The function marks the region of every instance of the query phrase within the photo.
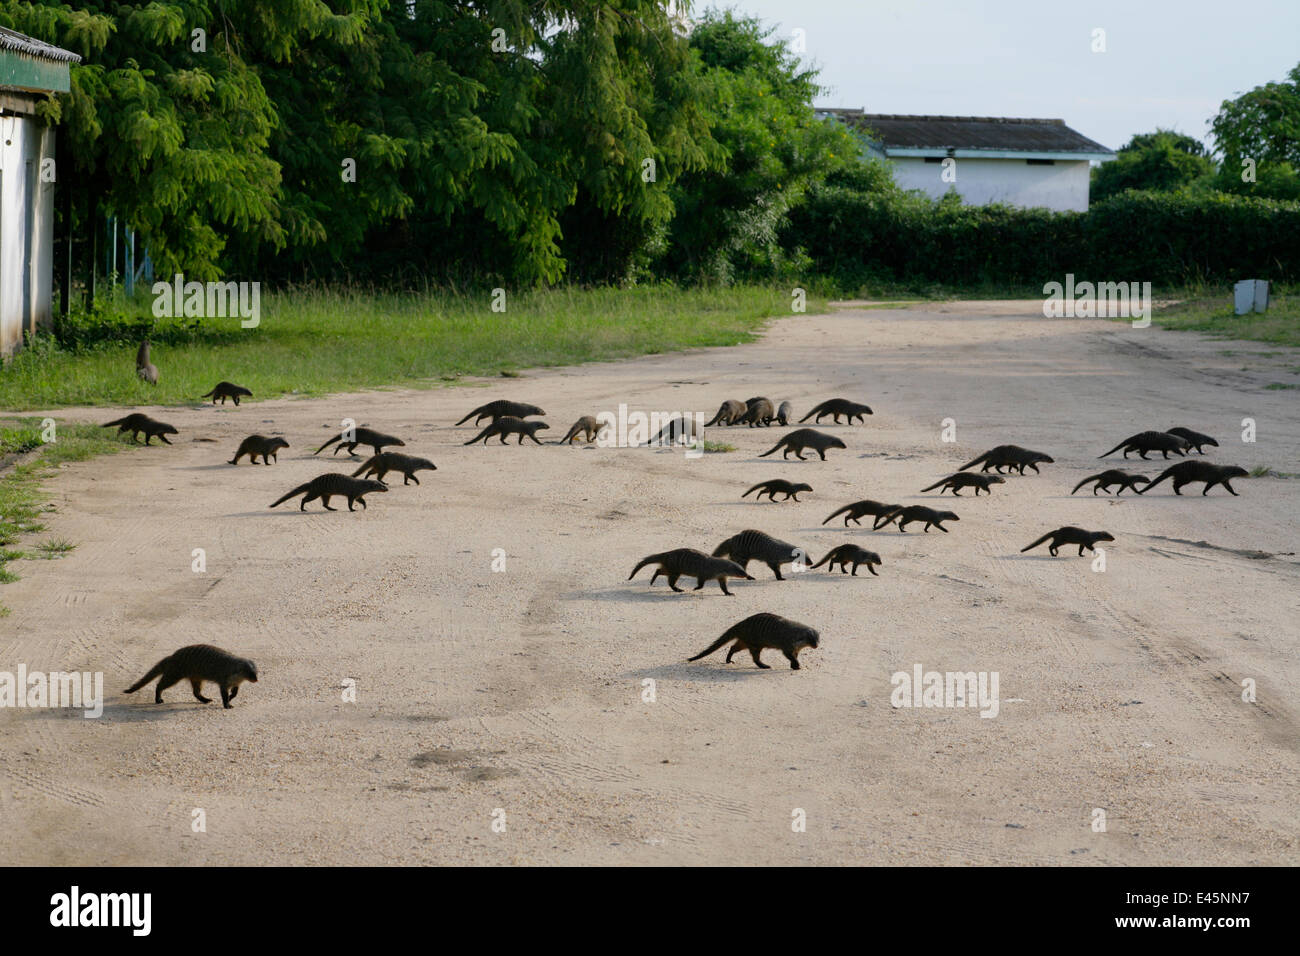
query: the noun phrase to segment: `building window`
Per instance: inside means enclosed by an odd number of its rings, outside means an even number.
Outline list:
[[[1029,165],[1048,165],[1046,166],[1054,165],[1056,161],[1052,159],[1027,159],[1026,162]]]
[[[938,164],[943,161],[943,157],[925,157],[924,160],[925,163],[931,163]]]

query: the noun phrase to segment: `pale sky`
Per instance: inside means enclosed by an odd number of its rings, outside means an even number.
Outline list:
[[[999,0],[734,0],[712,3],[695,0],[695,15],[712,6],[757,16],[787,39],[797,29],[804,30],[805,60],[821,68],[821,84],[830,89],[815,104],[887,113],[1062,118],[1073,128],[1114,151],[1135,134],[1171,127],[1211,145],[1207,123],[1223,101],[1268,81],[1281,81],[1300,61],[1300,0]],[[1105,53],[1092,53],[1093,30],[1105,30]]]

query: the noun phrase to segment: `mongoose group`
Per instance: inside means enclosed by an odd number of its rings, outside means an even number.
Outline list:
[[[824,568],[853,578],[864,564],[872,577],[884,563],[878,553],[848,542],[834,545],[815,564],[804,549],[753,528],[739,531],[708,552],[686,547],[650,554],[637,563],[627,580],[652,565],[651,587],[661,574],[675,593],[681,578],[695,579],[697,592],[713,580],[725,596],[736,596],[727,586],[728,579],[756,581],[747,568],[753,560],[768,567],[776,581],[784,581],[783,564],[800,571]],[[364,426],[352,426],[329,439],[311,454],[316,456],[330,446],[356,460],[356,448],[367,445],[374,453],[351,474],[328,472],[299,484],[271,504],[272,508],[301,495],[300,510],[316,499],[331,512],[331,497],[346,498],[349,512],[366,505],[365,495],[389,492],[388,473],[402,473],[404,485],[420,483],[416,471],[438,469],[431,460],[383,449],[407,444],[401,438]],[[208,645],[193,645],[164,658],[126,693],[160,677],[154,700],[161,703],[163,689],[187,679],[202,703],[201,682],[216,682],[226,708],[244,681],[257,682],[254,663]],[[759,612],[741,620],[689,661],[698,661],[731,642],[725,662],[747,649],[757,667],[768,668],[760,659],[762,649],[779,649],[797,670],[799,651],[820,646],[818,630],[773,614]],[[1007,443],[993,448],[919,491],[960,496],[964,488],[988,495],[1010,475],[1041,474],[1039,466],[1056,462],[1047,454]],[[1203,496],[1218,483],[1235,496],[1230,479],[1248,476],[1243,468],[1184,459],[1153,478],[1112,469],[1081,479],[1069,494],[1091,485],[1093,493],[1130,490],[1139,495],[1168,480],[1177,496],[1188,483],[1204,483]],[[495,436],[503,446],[512,435],[542,446],[537,433],[549,428],[538,405],[502,399],[478,406],[455,423],[456,427],[489,419],[488,425],[462,445],[488,444]],[[871,517],[870,531],[882,531],[893,523],[902,534],[910,523],[949,534],[943,523],[960,521],[956,513],[920,505],[861,500],[837,508],[821,522],[822,526],[841,516],[846,530]],[[1219,444],[1211,437],[1184,427],[1133,434],[1102,455],[1137,453],[1143,460],[1152,452],[1183,457]],[[792,403],[756,396],[744,401],[725,399],[706,426],[788,427],[795,419]],[[841,437],[803,426],[789,431],[758,457],[765,458],[783,450],[783,460],[813,461],[802,453],[811,449],[824,462],[827,451],[849,447]],[[1045,534],[1020,550],[1025,553],[1047,542],[1052,557],[1064,546],[1077,546],[1079,555],[1115,538],[1108,532],[1065,526]],[[874,414],[871,406],[844,398],[831,398],[813,407],[797,422],[820,424],[825,417],[852,429]],[[135,412],[105,424],[149,445],[154,437],[167,444],[177,428]],[[740,497],[802,503],[799,494],[814,494],[811,484],[770,477],[749,487]],[[242,457],[269,466],[290,443],[282,437],[253,434],[242,440],[229,464],[236,466]],[[556,444],[570,445],[580,438],[590,445],[603,431],[596,415],[580,416]],[[690,418],[674,418],[651,443],[700,439]],[[224,380],[203,396],[215,402],[252,397],[251,390]],[[156,385],[159,377],[146,340],[136,356],[140,379]]]

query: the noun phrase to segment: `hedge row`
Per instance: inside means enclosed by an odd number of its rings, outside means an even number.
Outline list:
[[[782,242],[788,249],[801,248],[812,260],[816,272],[849,286],[872,280],[927,281],[949,284],[1035,285],[1062,278],[1067,272],[1092,281],[1149,281],[1160,287],[1199,281],[1221,283],[1249,277],[1281,281],[1300,281],[1300,203],[1250,198],[1220,193],[1124,193],[1077,213],[995,206],[963,206],[952,202],[864,193],[841,187],[828,187],[811,194],[791,215]]]

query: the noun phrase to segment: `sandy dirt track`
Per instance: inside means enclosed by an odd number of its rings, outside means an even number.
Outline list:
[[[1219,438],[1209,460],[1300,473],[1297,392],[1264,387],[1294,380],[1295,353],[1098,320],[1046,320],[1037,302],[956,304],[781,319],[756,345],[544,371],[462,387],[156,410],[182,431],[177,442],[68,466],[53,480],[49,534],[79,543],[60,561],[23,562],[2,596],[14,613],[0,622],[0,669],[104,671],[106,704],[100,720],[54,710],[0,709],[0,860],[24,864],[1287,864],[1298,860],[1300,546],[1300,479],[1262,478],[1175,498],[1167,482],[1146,498],[1068,495],[1080,478],[1113,466],[1155,475],[1164,463],[1095,459],[1129,433],[1184,424]],[[787,429],[709,429],[738,450],[690,461],[676,449],[461,445],[476,431],[450,425],[474,406],[500,396],[542,405],[555,442],[578,416],[616,408],[705,411],[758,394],[793,401],[797,415],[839,394],[875,408],[865,426],[821,425],[848,443],[825,462],[759,458]],[[882,554],[881,576],[799,573],[782,583],[752,563],[753,580],[681,595],[626,575],[644,554],[680,547],[706,549],[751,526],[801,546],[814,556],[849,540]],[[309,455],[347,416],[400,436],[439,467],[349,513],[268,503],[332,465]],[[129,698],[119,692],[177,646],[212,642],[255,660],[263,676],[227,709],[196,703],[182,683],[155,706],[152,686]],[[761,672],[744,656],[684,663],[737,619],[771,610],[819,628],[823,642],[792,672],[777,652]],[[998,672],[1001,712],[987,720],[974,709],[894,709],[890,676],[919,664],[926,670]],[[1043,450],[1057,461],[977,499],[918,491],[1000,442]],[[860,497],[934,505],[960,514],[949,534],[848,529],[824,517]],[[1041,533],[1068,523],[1115,534],[1103,574],[1085,557],[1018,551]],[[225,465],[241,437],[281,432],[291,444],[274,467]],[[815,490],[799,504],[757,504],[739,494],[768,476],[808,481]],[[55,415],[100,422],[114,413],[82,408]],[[1245,417],[1257,420],[1258,443],[1240,441]],[[957,443],[940,441],[942,419],[956,420]],[[193,548],[206,549],[207,572],[191,571]],[[191,832],[193,809],[205,811],[207,833]],[[1241,701],[1245,679],[1256,680],[1257,703]],[[341,700],[346,678],[356,680],[357,703]],[[1093,832],[1094,808],[1106,811],[1106,832]],[[795,808],[806,812],[806,833],[791,829]],[[505,549],[506,570],[491,571],[495,548]]]

